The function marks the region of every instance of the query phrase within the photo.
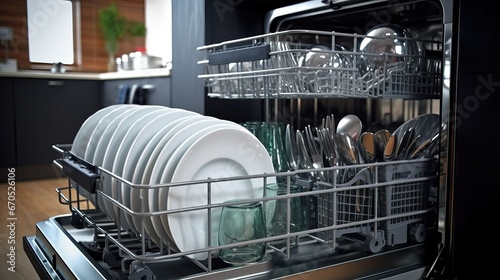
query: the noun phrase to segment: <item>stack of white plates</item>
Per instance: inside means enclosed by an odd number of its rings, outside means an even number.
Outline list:
[[[212,203],[220,203],[228,200],[258,198],[263,196],[263,178],[211,183],[209,195],[207,184],[197,184],[191,181],[268,173],[274,173],[272,162],[266,149],[253,134],[238,124],[228,121],[202,115],[186,110],[159,106],[122,104],[107,107],[90,116],[81,127],[74,140],[71,152],[95,165],[103,168],[135,184],[148,185],[147,188],[132,188],[109,176],[105,176],[102,185],[102,191],[133,211],[150,213],[196,206],[207,205],[209,196]],[[112,203],[98,195],[98,205],[107,216],[115,220],[119,218],[123,227],[139,234],[144,230],[157,245],[164,243],[170,246],[174,251],[184,252],[218,245],[217,236],[221,208],[213,208],[209,215],[209,210],[185,211],[167,215],[148,215],[144,216],[124,214]],[[192,182],[191,184],[167,188],[154,186],[174,182]],[[196,259],[202,260],[207,258],[207,252],[189,255]],[[211,229],[207,228],[209,217],[211,221]],[[273,182],[273,178],[268,178],[268,182]],[[93,202],[94,197],[88,196]]]

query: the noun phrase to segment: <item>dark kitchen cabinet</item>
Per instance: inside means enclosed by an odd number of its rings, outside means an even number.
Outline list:
[[[105,107],[113,104],[117,104],[118,100],[120,86],[125,85],[131,87],[135,84],[146,89],[145,93],[145,104],[150,105],[159,105],[171,107],[171,77],[156,77],[152,76],[150,77],[126,79],[108,80],[102,81],[102,96],[99,96],[102,107]]]
[[[18,172],[19,176],[40,178],[44,174],[35,174],[45,167],[46,172],[52,170],[47,168],[58,155],[51,147],[55,144],[65,144],[72,143],[75,136],[81,126],[86,119],[100,108],[100,82],[89,80],[43,79],[14,78],[14,91],[16,138],[17,164],[21,169],[26,168],[22,173]]]
[[[0,138],[0,166],[4,167],[11,167],[16,164],[15,151],[14,146],[15,148],[15,144],[14,103],[14,95],[13,84],[12,79],[8,78],[0,78],[0,130],[1,137]]]

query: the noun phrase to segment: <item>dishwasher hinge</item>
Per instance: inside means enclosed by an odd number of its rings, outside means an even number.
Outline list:
[[[451,279],[447,273],[448,273],[447,268],[447,257],[444,253],[446,248],[441,242],[438,254],[435,259],[427,274],[424,276],[423,280],[440,280]]]

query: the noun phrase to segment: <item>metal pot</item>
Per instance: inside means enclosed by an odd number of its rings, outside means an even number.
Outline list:
[[[121,58],[117,58],[117,69],[122,70],[137,70],[144,69],[159,68],[163,67],[163,60],[161,57],[151,56],[145,53],[141,52],[133,52],[129,54],[122,54]]]

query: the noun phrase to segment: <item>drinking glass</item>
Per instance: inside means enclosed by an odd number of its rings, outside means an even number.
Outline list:
[[[263,122],[260,134],[260,138],[270,155],[274,166],[275,172],[286,172],[291,169],[288,160],[285,149],[284,142],[284,131],[285,127],[283,122]]]
[[[262,142],[263,142],[263,139],[261,139],[261,129],[263,122],[259,121],[247,121],[241,124],[244,127],[253,134]]]
[[[270,200],[268,203],[274,203],[274,211],[271,220],[268,224],[267,232],[268,236],[274,236],[288,233],[288,223],[289,225],[289,233],[297,232],[305,229],[305,219],[302,208],[301,197],[294,197],[290,198],[282,198],[274,200]],[[281,196],[300,192],[299,186],[291,184],[288,191],[286,183],[274,183],[266,185],[266,196],[270,197],[277,196]],[[266,207],[266,211],[272,211],[273,207]],[[288,219],[288,213],[290,214]]]
[[[222,210],[218,236],[219,240],[219,245],[226,245],[234,243],[259,239],[266,237],[266,232],[265,219],[263,213],[262,202],[256,202],[254,203],[244,203],[224,206]],[[264,258],[266,250],[266,242],[260,242],[251,244],[232,247],[223,249],[219,252],[219,256],[224,262],[235,265],[241,265],[254,263],[260,261]]]
[[[243,126],[255,135],[262,143],[267,150],[272,160],[275,172],[286,172],[291,170],[288,159],[286,153],[284,143],[284,131],[285,127],[284,123],[280,122],[269,122],[250,121],[243,123]],[[276,178],[280,181],[284,178]]]

